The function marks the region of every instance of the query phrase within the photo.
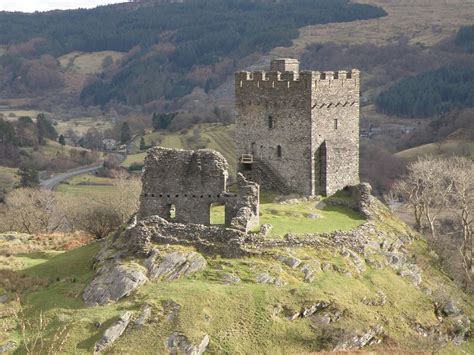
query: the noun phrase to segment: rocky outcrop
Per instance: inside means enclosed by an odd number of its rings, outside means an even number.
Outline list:
[[[368,345],[379,344],[382,340],[381,336],[383,333],[383,327],[378,325],[377,325],[361,335],[357,335],[349,334],[344,331],[338,337],[337,343],[333,349],[333,351],[343,351],[360,349]]]
[[[189,355],[199,355],[203,354],[206,350],[209,344],[209,337],[206,333],[198,345],[194,345],[190,342],[186,336],[177,332],[173,332],[167,339],[166,345],[171,355],[176,355],[180,354]]]
[[[262,274],[258,274],[256,278],[256,282],[260,284],[271,284],[276,286],[279,287],[285,284],[280,278],[271,276],[267,273],[260,273]]]
[[[291,256],[288,256],[276,255],[275,258],[284,264],[290,267],[291,268],[296,268],[301,264],[301,260]]]
[[[145,270],[138,266],[131,266],[116,264],[108,266],[104,266],[98,270],[97,276],[95,278],[86,288],[83,294],[83,300],[88,306],[104,305],[108,303],[117,301],[124,297],[129,295],[136,289],[148,281]]]
[[[104,334],[100,340],[95,344],[94,353],[97,354],[101,352],[114,343],[125,331],[131,320],[132,314],[131,312],[126,312],[120,316],[119,320],[106,330]]]
[[[145,261],[145,265],[148,269],[150,280],[157,280],[155,279],[170,281],[191,275],[204,269],[207,264],[203,256],[194,252],[185,253],[179,252],[174,252],[161,258],[158,253],[154,253]]]

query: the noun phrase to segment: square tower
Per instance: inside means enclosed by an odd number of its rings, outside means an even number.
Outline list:
[[[259,183],[263,189],[275,190],[283,194],[297,192],[306,195],[329,195],[346,186],[359,184],[359,109],[360,75],[358,70],[333,72],[299,71],[299,63],[296,59],[284,58],[271,61],[270,72],[258,71],[252,73],[244,71],[235,73],[236,121],[236,142],[239,171],[249,179]]]

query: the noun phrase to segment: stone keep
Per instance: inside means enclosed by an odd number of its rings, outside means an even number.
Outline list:
[[[235,73],[236,121],[236,142],[239,165],[239,171],[249,179],[257,182],[265,188],[275,189],[282,193],[296,192],[307,195],[329,195],[344,187],[359,184],[359,108],[360,74],[359,70],[333,72],[299,71],[299,61],[286,58],[272,61],[269,72],[259,71],[253,73],[245,71]]]
[[[212,204],[217,203],[225,205],[225,224],[229,227],[247,232],[251,229],[259,225],[259,184],[247,181],[242,174],[238,174],[237,179],[238,190],[236,193],[227,191],[228,164],[225,158],[218,152],[207,149],[203,149],[194,151],[156,147],[148,150],[142,176],[142,193],[140,199],[139,219],[157,215],[171,222],[210,225],[210,211]]]

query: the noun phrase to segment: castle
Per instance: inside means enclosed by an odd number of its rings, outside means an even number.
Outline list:
[[[307,195],[329,195],[344,187],[359,184],[359,108],[360,74],[359,70],[333,72],[299,71],[299,60],[286,58],[271,61],[270,72],[259,71],[253,72],[242,71],[235,74],[236,126],[236,141],[239,171],[250,180],[259,183],[262,187],[285,193],[295,192]]]

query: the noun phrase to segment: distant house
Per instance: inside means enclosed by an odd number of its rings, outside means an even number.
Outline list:
[[[103,148],[106,151],[113,151],[117,149],[117,141],[113,139],[104,139],[102,140]]]

